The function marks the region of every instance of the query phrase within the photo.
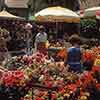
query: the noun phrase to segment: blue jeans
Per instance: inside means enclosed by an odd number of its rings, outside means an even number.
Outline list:
[[[82,64],[69,64],[70,66],[70,68],[68,68],[72,71],[77,72],[82,72]]]

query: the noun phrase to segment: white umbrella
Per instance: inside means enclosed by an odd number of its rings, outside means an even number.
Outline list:
[[[6,18],[19,19],[24,19],[24,18],[16,16],[12,14],[11,14],[5,10],[4,10],[0,12],[0,18]]]
[[[84,17],[95,17],[97,12],[100,11],[100,7],[94,7],[86,9],[84,13]]]
[[[59,7],[51,7],[44,9],[37,13],[35,15],[36,20],[42,22],[49,22],[47,21],[54,22],[69,22],[70,23],[74,22],[75,23],[79,23],[80,21],[80,17],[74,12],[66,8],[61,7],[57,6]]]

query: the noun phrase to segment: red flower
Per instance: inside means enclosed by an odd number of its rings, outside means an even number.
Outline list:
[[[52,96],[52,100],[56,100],[57,99],[57,95],[53,93]]]
[[[37,96],[36,97],[35,95],[34,100],[46,100],[42,98],[41,98]]]
[[[92,69],[93,72],[98,71],[100,72],[100,66],[93,66]]]
[[[53,83],[50,81],[45,81],[45,85],[49,87],[52,87]]]
[[[11,71],[4,73],[3,78],[4,79],[2,79],[5,85],[7,86],[11,86],[15,85],[20,84],[21,81],[24,80],[24,73],[21,71]]]
[[[100,91],[100,84],[98,84],[100,83],[96,84],[97,89],[99,89]]]
[[[66,89],[62,88],[58,91],[62,94],[64,94],[65,90]]]
[[[68,84],[68,89],[69,89],[74,92],[75,90],[76,92],[77,86],[76,84],[70,84],[69,86]]]

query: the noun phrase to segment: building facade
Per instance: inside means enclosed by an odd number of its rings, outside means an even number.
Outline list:
[[[100,6],[100,0],[79,0],[80,4],[80,7],[83,9],[90,8],[96,6]]]
[[[30,6],[32,10],[33,14],[45,8],[53,6],[61,6],[67,8],[68,8],[74,11],[79,10],[80,7],[79,2],[78,0],[73,0],[75,1],[71,0],[29,0],[28,5],[30,5]]]
[[[37,12],[47,7],[52,6],[57,6],[57,5],[65,7],[70,9],[74,11],[81,9],[89,8],[95,6],[99,6],[100,4],[100,0],[73,0],[75,1],[71,0],[0,0],[0,12],[3,8],[3,6],[4,8],[6,4],[6,6],[8,11],[12,13],[13,14],[17,15],[18,16],[24,17],[28,17],[29,11],[32,12],[32,16],[33,15]]]
[[[0,12],[3,8],[4,4],[4,0],[0,0]]]

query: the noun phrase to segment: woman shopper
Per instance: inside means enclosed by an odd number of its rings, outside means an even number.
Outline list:
[[[69,42],[73,45],[67,49],[67,55],[65,60],[65,64],[69,65],[69,69],[70,71],[79,72],[79,74],[82,70],[82,52],[80,46],[81,40],[79,36],[75,34],[76,35],[72,35],[69,39]]]
[[[36,36],[35,38],[35,42],[36,50],[43,53],[46,51],[46,47],[47,37],[47,33],[45,31],[44,27],[42,26],[39,27],[39,32]]]

